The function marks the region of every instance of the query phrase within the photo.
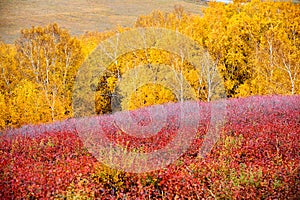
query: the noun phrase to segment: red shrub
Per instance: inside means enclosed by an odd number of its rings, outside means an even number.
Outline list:
[[[296,199],[299,195],[300,127],[300,96],[266,96],[227,100],[226,122],[223,127],[221,137],[212,150],[204,159],[197,156],[203,142],[203,138],[207,131],[210,120],[210,104],[199,103],[202,111],[198,126],[198,133],[189,150],[176,161],[167,167],[156,171],[140,174],[128,173],[112,169],[100,164],[85,148],[75,128],[76,119],[40,126],[27,126],[20,129],[7,131],[0,136],[0,199],[41,198],[47,199],[57,197],[61,198],[79,195],[86,197],[108,199],[127,198],[154,199],[152,198],[181,199],[187,198],[194,199],[210,198],[259,199]],[[119,130],[113,122],[113,115],[97,117],[102,128],[103,133],[112,143],[124,146],[129,150],[140,148],[144,152],[151,152],[162,148],[174,138],[178,130],[178,109],[181,104],[169,104],[164,107],[171,113],[168,117],[165,127],[155,136],[147,138],[136,138]],[[136,110],[134,114],[142,114],[144,110]]]

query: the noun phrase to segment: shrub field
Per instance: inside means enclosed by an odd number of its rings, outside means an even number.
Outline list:
[[[165,199],[297,199],[300,195],[299,171],[300,163],[300,96],[257,96],[253,97],[225,100],[227,108],[224,124],[220,132],[220,136],[213,148],[205,157],[200,157],[199,153],[210,122],[210,113],[211,103],[198,103],[201,109],[197,134],[189,148],[181,157],[171,164],[161,169],[145,173],[131,173],[111,168],[98,161],[85,146],[75,127],[78,119],[70,119],[65,121],[42,125],[24,126],[19,129],[13,129],[2,132],[0,138],[0,199]],[[118,129],[112,121],[115,114],[95,117],[102,124],[101,134],[105,134],[111,142],[124,147],[129,151],[151,152],[163,147],[173,139],[178,129],[178,115],[175,111],[180,107],[179,103],[163,105],[171,114],[167,119],[167,123],[155,137],[137,139]],[[133,116],[142,116],[146,113],[144,109],[132,111]]]

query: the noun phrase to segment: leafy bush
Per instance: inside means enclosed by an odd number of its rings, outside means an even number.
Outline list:
[[[210,115],[204,112],[199,122],[198,133],[189,150],[175,162],[165,168],[156,171],[140,174],[129,173],[110,168],[100,163],[86,150],[75,129],[76,119],[46,125],[30,126],[3,132],[0,137],[0,199],[40,199],[69,198],[92,199],[98,198],[105,199],[130,199],[134,198],[147,199],[203,199],[213,198],[222,199],[296,199],[299,195],[299,165],[300,113],[300,96],[260,96],[241,99],[227,100],[227,111],[226,120],[220,138],[210,153],[204,158],[198,157],[199,150],[203,142],[203,137],[206,133]],[[110,121],[111,115],[99,117],[104,123],[104,132],[111,136],[110,140],[120,145],[127,145],[129,151],[141,146],[140,150],[149,152],[165,146],[163,140],[167,143],[172,139],[176,124],[169,122],[163,131],[157,135],[160,142],[158,147],[150,143],[158,141],[156,137],[140,141],[117,130]],[[174,111],[180,104],[167,104],[166,106],[170,112]],[[199,103],[205,107],[204,111],[209,111],[210,103]],[[177,115],[173,115],[169,120],[174,121]],[[143,113],[143,109],[131,112]]]

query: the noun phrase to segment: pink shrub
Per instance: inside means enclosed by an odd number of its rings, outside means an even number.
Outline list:
[[[299,197],[300,123],[300,96],[258,96],[246,98],[226,100],[226,121],[222,128],[220,138],[210,153],[204,158],[199,157],[199,152],[211,121],[210,111],[211,107],[210,103],[192,102],[187,103],[198,103],[201,112],[198,118],[197,134],[189,148],[180,158],[165,168],[151,172],[139,174],[124,172],[112,169],[99,163],[86,148],[76,128],[77,119],[72,119],[62,122],[38,126],[28,126],[4,132],[0,137],[0,199],[39,199],[64,198],[70,195],[106,199],[115,199],[119,198],[128,199],[136,198],[143,199],[177,199],[227,198],[240,199],[295,199]],[[154,151],[163,148],[175,138],[180,125],[180,104],[165,104],[165,108],[169,114],[164,127],[154,136],[143,138],[137,138],[121,130],[113,121],[115,115],[109,115],[94,117],[101,129],[94,132],[106,137],[110,143],[122,146],[129,151],[139,149],[142,153]],[[148,114],[142,109],[131,112],[143,123],[150,123]]]

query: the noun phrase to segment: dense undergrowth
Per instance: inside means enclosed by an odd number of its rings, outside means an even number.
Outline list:
[[[211,104],[207,103],[199,103],[204,109],[199,120],[198,133],[189,150],[176,161],[165,168],[148,173],[136,174],[116,170],[102,164],[85,148],[78,134],[74,125],[77,119],[71,119],[66,121],[43,125],[28,126],[3,132],[0,137],[0,199],[72,199],[76,198],[83,199],[214,199],[297,199],[300,194],[299,182],[300,152],[300,96],[259,96],[246,98],[226,100],[227,104],[226,120],[219,139],[210,153],[204,158],[197,156],[208,128],[210,119],[209,109]],[[128,151],[141,146],[143,151],[152,151],[162,147],[171,140],[176,132],[176,123],[168,123],[157,136],[150,139],[137,140],[119,131],[113,125],[110,120],[113,115],[99,116],[99,120],[105,124],[106,129],[103,130],[111,141],[127,147]],[[165,105],[170,111],[178,109],[179,103]],[[142,109],[133,112],[137,114],[144,113]],[[172,120],[176,121],[176,115]]]

